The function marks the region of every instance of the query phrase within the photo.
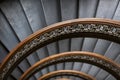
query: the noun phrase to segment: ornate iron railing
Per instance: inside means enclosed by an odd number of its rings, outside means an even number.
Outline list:
[[[107,59],[109,58],[103,56],[96,53],[89,52],[79,51],[74,51],[72,52],[66,52],[54,55],[48,57],[43,59],[36,63],[32,66],[23,74],[19,80],[27,80],[33,75],[44,68],[49,66],[52,65],[56,64],[56,63],[71,62],[82,62],[91,64],[99,67],[105,70],[112,75],[118,80],[120,79],[120,66],[114,62],[110,59]]]
[[[71,20],[62,22],[52,25],[49,26],[40,30],[26,38],[26,39],[19,44],[18,44],[16,48],[13,49],[5,59],[1,65],[0,68],[0,78],[1,80],[4,79],[6,80],[9,75],[15,68],[20,62],[33,52],[38,49],[52,42],[63,39],[77,37],[91,37],[100,38],[113,41],[114,42],[116,42],[120,44],[120,22],[111,20],[99,19],[74,19],[76,20]]]

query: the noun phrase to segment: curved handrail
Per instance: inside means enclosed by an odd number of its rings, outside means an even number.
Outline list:
[[[64,78],[60,78],[58,79],[55,80],[70,80],[72,79]]]
[[[4,60],[0,67],[0,79],[6,79],[8,76],[15,68],[21,61],[33,52],[39,48],[44,46],[50,43],[61,39],[77,37],[91,37],[102,38],[108,40],[112,40],[110,41],[116,42],[120,44],[120,22],[118,21],[111,20],[105,19],[74,19],[76,20],[72,20],[66,21],[51,25],[40,30],[36,32],[28,37],[14,48]]]
[[[66,62],[83,62],[91,64],[99,67],[105,70],[112,75],[118,80],[120,79],[120,65],[117,64],[110,59],[107,59],[109,58],[103,56],[96,53],[89,52],[79,51],[74,51],[70,52],[66,52],[50,56],[39,61],[32,66],[21,76],[19,80],[27,80],[33,75],[44,68],[57,63]]]
[[[97,80],[95,78],[83,72],[72,70],[57,70],[59,71],[55,71],[42,75],[44,76],[39,77],[39,79],[37,80],[49,80],[51,78],[58,76],[65,75],[70,76],[74,76],[87,80]]]

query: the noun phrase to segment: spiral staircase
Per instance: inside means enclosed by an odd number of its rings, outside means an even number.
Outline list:
[[[108,18],[109,19],[114,19],[109,21],[111,24],[115,22],[115,27],[117,23],[119,28],[118,34],[119,33],[120,35],[120,22],[118,21],[113,21],[115,20],[119,20],[120,18],[120,1],[118,0],[4,0],[6,1],[2,0],[0,2],[0,64],[1,62],[0,67],[5,61],[5,59],[8,54],[11,54],[15,49],[16,51],[16,45],[18,48],[20,42],[23,43],[35,36],[41,31],[41,32],[45,30],[50,29],[55,26],[65,24],[63,25],[79,22],[84,21],[82,22],[89,20],[91,21],[91,25],[93,25],[95,21],[97,21],[101,24],[109,22]],[[74,35],[73,35],[63,38],[65,37],[58,37],[54,42],[54,40],[48,43],[47,42],[43,44],[40,48],[36,49],[32,54],[23,58],[24,60],[21,59],[21,62],[19,64],[15,65],[14,69],[10,73],[8,77],[4,79],[7,80],[17,80],[33,65],[37,62],[38,62],[50,56],[53,56],[60,53],[76,51],[85,51],[98,54],[113,60],[115,62],[120,66],[120,37],[114,38],[106,36],[97,36],[93,37],[88,35],[90,34],[85,34],[85,36],[77,36],[80,34],[77,34],[75,38]],[[32,75],[29,80],[38,80],[39,77],[49,73],[52,72],[60,70],[73,70],[83,72],[93,77],[97,80],[119,80],[120,78],[116,79],[113,75],[105,70],[95,65],[90,64],[82,62],[77,62],[73,61],[69,62],[64,61],[64,62],[48,66],[42,69],[35,74]],[[47,80],[60,80],[58,79],[65,80],[86,80],[86,79],[74,76],[62,75],[58,75],[60,76],[56,76],[49,79]],[[107,18],[107,20],[105,19],[88,19],[91,18]],[[87,18],[85,19],[80,19],[82,18]],[[58,22],[62,22],[63,23],[58,23]],[[49,26],[48,28],[45,26]],[[3,73],[1,70],[1,74]],[[31,35],[32,33],[32,36],[28,36]],[[68,20],[70,21],[65,21]],[[56,23],[58,24],[53,24]]]

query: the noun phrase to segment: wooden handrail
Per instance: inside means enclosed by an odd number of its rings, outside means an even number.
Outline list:
[[[54,80],[70,80],[72,79],[64,78],[61,78],[57,79]]]
[[[65,76],[64,75],[70,76],[74,76],[87,80],[97,80],[95,78],[83,72],[72,70],[57,70],[59,71],[55,71],[42,75],[44,76],[39,77],[39,79],[37,80],[48,80],[54,77],[59,76],[63,76],[61,75]]]
[[[108,40],[119,43],[120,45],[120,21],[117,21],[105,19],[91,19],[87,18],[89,19],[80,19],[70,20],[54,24],[44,28],[36,32],[28,37],[14,48],[4,60],[1,65],[0,68],[0,78],[1,80],[4,79],[6,80],[7,78],[10,74],[22,60],[23,60],[29,55],[36,50],[52,42],[54,42],[58,40],[70,38],[77,37],[91,37],[100,38]]]
[[[27,80],[33,75],[44,68],[49,66],[52,65],[57,64],[55,63],[70,62],[82,62],[91,64],[101,68],[105,70],[112,75],[118,80],[120,79],[120,65],[119,65],[111,60],[112,59],[108,59],[108,58],[103,56],[96,53],[89,52],[79,51],[74,51],[70,52],[66,52],[54,55],[48,57],[43,59],[36,63],[32,66],[21,76],[19,80]]]
[[[57,79],[54,80],[70,80],[72,79],[64,78],[61,78]]]

